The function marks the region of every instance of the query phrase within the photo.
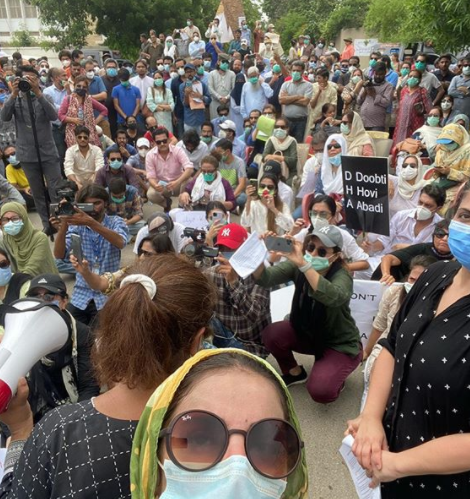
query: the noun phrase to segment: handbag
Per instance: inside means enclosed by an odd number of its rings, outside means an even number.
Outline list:
[[[422,94],[420,89],[420,101],[414,104],[414,106],[413,106],[418,116],[422,116],[425,114],[425,110],[424,103],[422,99]]]

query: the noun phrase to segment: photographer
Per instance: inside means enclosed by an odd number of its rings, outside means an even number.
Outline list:
[[[0,120],[8,122],[15,118],[17,130],[17,139],[16,146],[17,158],[21,163],[29,183],[37,210],[47,234],[50,230],[46,200],[46,195],[43,178],[45,179],[51,201],[56,203],[57,199],[55,192],[57,184],[61,179],[59,156],[53,139],[51,123],[58,119],[57,112],[49,97],[44,96],[39,86],[39,73],[31,66],[20,66],[15,79],[11,84],[12,91],[10,99],[6,102],[0,113]],[[41,166],[34,143],[33,125],[37,131],[37,137],[41,158]],[[31,98],[36,123],[32,123],[27,99]],[[26,97],[28,92],[31,97]],[[20,91],[21,87],[25,91]]]
[[[89,185],[80,190],[77,194],[76,199],[77,203],[88,203],[94,206],[89,214],[75,207],[76,214],[72,215],[61,215],[57,217],[51,217],[51,224],[57,228],[58,232],[54,247],[54,256],[59,259],[64,259],[70,255],[71,243],[71,234],[80,235],[83,258],[88,261],[94,273],[116,272],[119,268],[121,259],[121,250],[125,247],[128,237],[128,230],[124,221],[119,217],[106,215],[106,210],[109,200],[108,192],[102,187],[95,185]],[[92,291],[80,274],[77,278],[70,303],[68,309],[75,319],[89,325],[97,313],[105,305],[106,297],[99,292]]]

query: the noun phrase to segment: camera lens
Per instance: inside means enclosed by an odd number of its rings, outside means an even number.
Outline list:
[[[18,86],[19,90],[26,93],[27,92],[31,90],[31,84],[26,79],[22,78],[21,78],[18,84]]]
[[[186,245],[183,250],[185,255],[189,257],[193,257],[196,253],[196,251],[197,249],[195,244],[189,243],[191,244]]]

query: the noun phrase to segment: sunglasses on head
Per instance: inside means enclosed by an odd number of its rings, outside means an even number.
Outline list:
[[[309,253],[313,253],[316,249],[317,251],[318,256],[322,257],[326,257],[328,253],[327,249],[321,247],[316,248],[318,247],[314,244],[316,243],[309,243],[306,248],[306,249]]]
[[[168,140],[169,139],[165,139],[161,140],[155,141],[156,145],[158,145],[167,144]]]
[[[327,146],[327,150],[336,149],[341,149],[341,145],[339,144],[330,144]]]
[[[441,239],[442,239],[449,236],[449,233],[441,229],[436,229],[433,234],[436,238]]]
[[[161,430],[159,437],[164,438],[169,457],[174,464],[183,469],[195,472],[207,470],[218,464],[226,453],[231,435],[240,434],[244,436],[246,456],[253,467],[259,474],[272,479],[280,479],[288,476],[295,470],[301,457],[301,450],[304,445],[295,429],[289,422],[279,419],[264,419],[253,424],[247,431],[239,429],[228,429],[224,421],[216,415],[205,411],[189,411],[177,416],[171,423],[169,427]]]

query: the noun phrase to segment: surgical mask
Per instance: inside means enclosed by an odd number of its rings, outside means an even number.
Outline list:
[[[123,163],[122,160],[117,160],[117,159],[109,162],[110,167],[115,170],[116,170],[120,169]]]
[[[341,73],[345,74],[346,73],[348,72],[349,68],[350,67],[345,67],[341,66],[340,69]]]
[[[348,71],[351,73],[353,73],[357,68],[358,67],[351,65],[353,66],[349,66]]]
[[[400,173],[401,178],[408,181],[416,178],[418,174],[418,169],[411,166],[405,166],[407,167],[403,167]]]
[[[272,69],[273,73],[281,73],[281,66],[279,64],[275,64]]]
[[[78,96],[82,97],[86,96],[87,92],[88,91],[84,88],[77,88],[76,90],[75,88],[75,92]]]
[[[221,138],[226,138],[226,132],[224,130],[220,130],[218,134],[218,137]]]
[[[337,167],[339,167],[341,164],[342,159],[341,158],[341,154],[339,154],[328,158],[330,163],[334,166]]]
[[[158,87],[162,87],[164,83],[164,82],[162,78],[158,78],[154,80],[154,86]]]
[[[212,137],[202,136],[201,135],[201,140],[205,143],[207,143],[205,144],[211,143],[212,139]]]
[[[3,229],[5,233],[11,236],[15,236],[19,234],[22,230],[25,223],[21,220],[19,220],[14,222],[12,221],[9,222],[4,225]]]
[[[8,82],[9,82],[14,80],[15,76],[11,75],[5,77],[7,83]]]
[[[0,103],[3,104],[4,104],[7,99],[8,101],[9,95],[10,94],[3,93],[5,94],[0,94]]]
[[[324,46],[324,44],[322,43],[318,43],[317,47],[320,49],[322,49]]]
[[[170,75],[171,78],[174,79],[178,77],[178,73],[176,72],[171,72]]]
[[[349,135],[351,130],[350,129],[349,125],[348,125],[341,123],[340,128],[341,133],[345,135]]]
[[[130,87],[130,82],[128,81],[121,81],[121,85],[126,88],[129,87]]]
[[[203,180],[206,182],[213,182],[215,180],[216,176],[216,174],[214,173],[203,173]]]
[[[314,153],[316,154],[314,155],[317,160],[317,161],[320,166],[323,162],[323,154],[324,156],[323,152],[316,152],[318,153]]]
[[[436,127],[438,126],[440,122],[440,118],[435,116],[429,116],[427,119],[427,124],[432,127]]]
[[[221,158],[223,162],[227,162],[228,158],[228,155],[226,154],[224,155],[222,155]]]
[[[219,69],[223,71],[227,71],[229,68],[229,63],[225,62],[221,63],[220,62]]]
[[[249,126],[247,127],[245,127],[244,132],[246,134],[250,133],[251,131],[251,127]]]
[[[179,76],[184,76],[185,72],[184,68],[178,68],[177,72]]]
[[[419,82],[419,79],[415,77],[409,77],[406,82],[408,86],[412,88],[418,86]]]
[[[118,71],[117,70],[116,68],[107,68],[106,71],[107,75],[112,78],[117,76]]]
[[[314,83],[315,81],[315,75],[313,74],[309,74],[308,77],[309,82],[310,82]]]
[[[194,499],[205,499],[209,498],[226,499],[239,498],[262,499],[280,499],[283,495],[287,486],[287,481],[280,479],[271,479],[263,476],[255,471],[245,456],[235,455],[222,461],[210,469],[196,472],[185,470],[177,466],[171,460],[165,460],[162,467],[166,483],[165,491],[160,495],[160,499],[171,499],[187,497]]]
[[[369,62],[369,67],[373,68],[374,67],[376,66],[377,62],[377,60],[375,59],[371,59]]]
[[[426,70],[426,63],[424,62],[417,62],[415,63],[415,67],[418,71],[422,72]]]
[[[168,72],[169,72],[170,68],[170,65],[169,64],[165,64],[163,67],[164,70]]]
[[[316,69],[317,65],[316,62],[309,62],[309,68],[314,69]]]
[[[466,269],[470,269],[470,252],[467,250],[470,246],[470,227],[463,223],[452,220],[449,226],[448,244],[451,252],[454,256]]]
[[[121,204],[124,203],[126,198],[125,195],[119,198],[112,195],[111,196],[111,200],[117,204]]]
[[[279,139],[285,139],[287,136],[287,131],[282,129],[274,129],[273,134],[273,136]]]
[[[255,77],[250,77],[249,80],[251,84],[256,85],[258,83],[259,79],[256,75]]]
[[[402,77],[403,77],[407,76],[410,72],[410,69],[406,68],[402,68],[404,69],[401,69],[400,73]]]
[[[361,78],[360,76],[354,76],[351,78],[351,82],[355,85],[356,85],[360,82]]]
[[[173,42],[169,41],[167,41],[166,44],[169,48],[170,47],[173,45]]]
[[[94,68],[94,72],[97,76],[99,74],[100,70],[101,69],[97,66],[95,67]]]
[[[470,74],[470,67],[463,67],[462,70],[462,74],[466,76],[469,76]]]
[[[157,66],[157,70],[160,72],[164,71],[165,70],[165,66],[161,64]]]
[[[318,272],[320,272],[324,271],[329,268],[330,264],[328,258],[324,257],[312,256],[311,254],[307,253],[304,256],[304,260],[312,266],[312,268]]]
[[[408,294],[412,288],[413,287],[413,283],[405,282],[404,285],[405,292]]]
[[[70,66],[71,62],[70,60],[64,60],[66,61],[62,61],[63,68],[68,68]]]
[[[310,221],[315,231],[317,231],[329,226],[330,224],[328,220],[317,215],[310,217]]]
[[[95,73],[94,71],[89,71],[87,72],[86,73],[86,78],[90,80],[94,79]]]
[[[441,108],[445,111],[449,110],[452,106],[452,104],[451,102],[445,101],[446,102],[441,102]]]
[[[226,121],[227,117],[226,115],[223,115],[219,117],[219,121],[220,123],[224,123]]]
[[[40,76],[40,78],[41,82],[45,84],[47,81],[47,76]]]
[[[293,71],[292,73],[292,77],[293,81],[299,81],[301,78],[301,73],[298,71]]]
[[[455,150],[460,146],[455,142],[453,142],[449,144],[444,144],[445,151],[446,150],[450,152]]]
[[[429,220],[432,216],[433,218],[433,213],[427,208],[423,206],[418,206],[416,210],[416,218],[418,221],[422,221]]]
[[[144,148],[140,148],[142,149],[138,149],[138,153],[140,157],[145,158],[148,152],[148,149]]]
[[[200,75],[204,75],[205,71],[204,72],[204,68],[203,66],[199,66],[197,69],[197,74]]]
[[[13,154],[9,156],[8,161],[12,166],[18,165],[20,163],[18,159],[17,161],[16,154]]]
[[[0,286],[4,286],[8,284],[11,280],[12,274],[11,266],[8,266],[8,267],[0,269]]]
[[[206,67],[206,69],[211,67],[211,61],[207,60],[206,59],[203,63],[205,69]]]
[[[198,43],[200,40],[200,38],[198,37],[194,37],[194,42]]]

